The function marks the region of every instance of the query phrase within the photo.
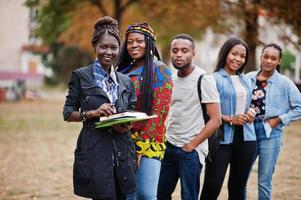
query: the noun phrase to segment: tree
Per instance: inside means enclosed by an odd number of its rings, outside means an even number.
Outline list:
[[[200,39],[205,32],[208,27],[212,27],[215,31],[220,32],[224,30],[221,21],[218,19],[221,19],[221,12],[219,12],[219,0],[206,1],[208,0],[190,0],[189,2],[180,0],[165,0],[163,4],[161,1],[146,1],[142,4],[141,8],[144,12],[149,22],[153,25],[155,30],[159,36],[159,43],[162,48],[163,61],[168,62],[170,53],[170,39],[174,36],[179,33],[188,33],[196,38]]]
[[[288,1],[266,0],[225,0],[220,2],[221,6],[221,10],[224,14],[224,21],[227,21],[240,27],[239,33],[242,37],[247,43],[249,47],[249,59],[248,63],[246,67],[246,72],[254,70],[256,66],[256,48],[259,44],[263,44],[265,42],[260,41],[258,33],[259,31],[258,21],[258,17],[260,10],[264,10],[268,13],[266,17],[268,22],[272,24],[284,24],[292,29],[294,34],[297,36],[301,36],[301,1],[294,1],[286,2]],[[288,42],[293,43],[297,49],[300,49],[301,37],[299,37],[294,41],[290,35],[283,34],[282,38]],[[231,32],[237,32],[232,29]],[[231,27],[237,29],[237,27]]]
[[[263,9],[267,11],[268,15],[268,21],[273,24],[285,24],[290,27],[295,35],[301,36],[301,1],[292,1],[288,3],[284,1],[270,0],[214,0],[210,1],[202,0],[192,0],[188,1],[176,0],[155,1],[145,0],[71,0],[27,0],[27,5],[32,7],[34,6],[39,8],[38,21],[39,26],[37,30],[38,35],[43,39],[43,42],[51,46],[62,47],[56,44],[63,44],[66,46],[76,46],[81,49],[88,51],[93,55],[93,50],[91,47],[91,25],[98,17],[106,15],[111,15],[119,21],[121,32],[123,33],[127,25],[134,22],[140,22],[145,21],[151,24],[159,35],[158,42],[162,48],[163,57],[165,62],[168,62],[170,40],[175,34],[183,32],[188,33],[197,38],[200,38],[208,27],[212,28],[215,32],[240,35],[247,43],[250,49],[249,53],[250,57],[247,66],[246,71],[254,70],[256,66],[256,46],[265,43],[259,40],[258,31],[259,33],[258,18],[259,12]],[[300,48],[300,37],[293,39],[288,35],[283,34],[283,39],[295,44],[296,48]]]

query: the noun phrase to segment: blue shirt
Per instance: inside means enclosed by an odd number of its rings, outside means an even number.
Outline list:
[[[236,112],[237,97],[235,89],[230,76],[223,68],[213,74],[216,82],[217,89],[219,93],[221,104],[221,114],[229,116],[234,116]],[[251,85],[249,80],[246,76],[242,74],[238,74],[239,77],[243,86],[247,92],[247,100],[245,103],[245,114],[250,107],[252,92]],[[253,123],[247,123],[243,125],[243,129],[244,141],[256,141],[256,136]],[[224,123],[224,141],[221,142],[221,144],[231,144],[233,141],[234,131],[234,127],[228,123]]]
[[[106,93],[112,104],[115,104],[118,98],[118,91],[119,85],[116,79],[116,77],[113,66],[112,68],[111,66],[111,74],[108,74],[102,67],[97,58],[94,62],[92,68],[94,79],[97,85]]]
[[[288,125],[291,121],[296,120],[301,118],[301,96],[300,92],[294,83],[287,77],[275,71],[271,77],[267,81],[266,101],[265,110],[265,114],[263,118],[263,122],[264,121],[270,118],[277,117],[281,118],[281,122],[275,129],[281,132],[283,131],[284,126]],[[254,71],[247,74],[247,77],[251,79],[252,88],[255,88],[257,75],[259,74],[260,70]]]

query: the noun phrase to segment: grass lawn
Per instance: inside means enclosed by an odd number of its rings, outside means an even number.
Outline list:
[[[74,200],[83,199],[73,195],[72,182],[72,175],[73,153],[76,141],[81,125],[80,123],[68,123],[63,121],[62,111],[64,99],[64,94],[48,94],[46,99],[42,99],[35,101],[24,101],[13,103],[0,103],[0,200],[22,199],[61,200]],[[297,200],[301,199],[301,189],[300,191],[301,180],[301,121],[296,121],[285,129],[284,140],[283,146],[273,180],[273,200]],[[257,171],[257,162],[254,166],[248,185],[248,199],[256,199],[257,195],[257,179],[256,175]],[[227,199],[226,182],[224,184],[220,199]],[[179,199],[179,186],[174,194],[174,199]]]

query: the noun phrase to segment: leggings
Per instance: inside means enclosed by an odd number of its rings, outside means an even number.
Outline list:
[[[228,200],[242,200],[246,199],[246,187],[249,174],[256,158],[257,149],[257,145],[256,141],[243,141],[243,126],[235,126],[234,137],[232,144],[221,144],[217,152],[213,156],[213,162],[206,162],[205,175],[204,182],[200,198],[202,200],[216,200],[220,193],[223,183],[228,166],[230,163],[230,168],[228,184]]]

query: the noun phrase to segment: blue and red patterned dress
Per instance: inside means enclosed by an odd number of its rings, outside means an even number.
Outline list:
[[[165,142],[165,125],[164,123],[166,119],[168,114],[171,101],[172,85],[171,72],[169,68],[163,64],[159,65],[158,66],[156,61],[153,66],[154,77],[153,86],[152,111],[151,115],[158,115],[158,117],[153,119],[148,120],[143,122],[137,122],[133,123],[133,127],[131,131],[132,132],[131,137],[135,142],[136,148],[136,152],[141,155],[146,157],[155,159],[162,160],[164,155],[165,147],[164,140]],[[128,67],[121,71],[127,74],[131,78],[134,83],[137,98],[136,111],[142,111],[142,101],[139,97],[140,93],[140,87],[143,68],[144,67],[140,67],[134,70],[129,72],[129,71],[133,66]]]

